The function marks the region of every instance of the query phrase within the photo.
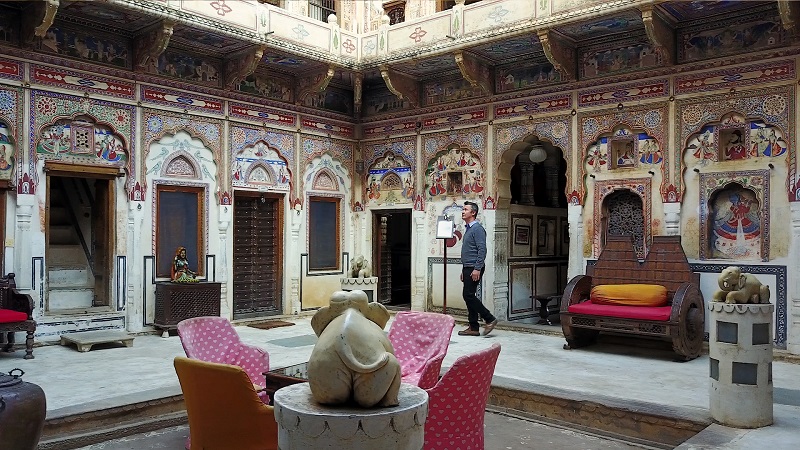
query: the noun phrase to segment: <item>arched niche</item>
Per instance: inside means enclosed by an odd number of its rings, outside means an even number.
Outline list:
[[[635,249],[638,257],[642,260],[646,256],[652,234],[651,219],[652,221],[651,180],[649,177],[636,179],[599,181],[595,182],[594,198],[593,235],[593,252],[595,257],[599,256],[605,244],[606,237],[610,235],[633,236]]]
[[[444,199],[456,197],[467,199],[473,199],[478,198],[484,189],[484,177],[482,165],[480,158],[468,149],[452,143],[444,150],[436,153],[429,161],[425,172],[427,196],[429,200]]]
[[[413,202],[415,194],[413,171],[409,162],[401,156],[389,151],[375,161],[370,167],[366,175],[365,190],[365,197],[369,203],[378,204],[403,204]]]
[[[201,170],[197,162],[191,155],[184,150],[180,150],[170,155],[169,155],[162,166],[160,176],[164,178],[176,178],[197,179],[201,179]]]
[[[262,188],[267,185],[271,190],[289,191],[291,184],[291,172],[286,158],[276,149],[263,140],[259,140],[252,145],[243,148],[233,155],[232,168],[232,183],[234,187],[245,187]]]
[[[625,125],[618,125],[609,133],[603,134],[595,141],[590,144],[586,152],[585,167],[586,172],[599,172],[607,170],[626,169],[633,169],[641,166],[658,165],[663,161],[663,152],[660,144],[657,139],[643,131],[633,129]]]
[[[311,187],[313,190],[324,191],[330,191],[339,192],[339,184],[334,173],[329,168],[323,168],[315,174]]]
[[[687,140],[684,155],[685,166],[707,166],[713,163],[729,161],[745,160],[762,157],[773,158],[781,157],[787,154],[788,145],[784,138],[785,134],[781,128],[770,124],[759,118],[746,118],[743,114],[736,112],[730,112],[717,121],[707,123],[698,128],[696,132],[691,134]]]
[[[212,150],[206,147],[205,142],[184,131],[179,131],[174,134],[164,134],[159,140],[152,143],[146,157],[145,164],[145,176],[152,177],[187,179],[192,179],[200,181],[211,181],[217,184],[217,168]]]

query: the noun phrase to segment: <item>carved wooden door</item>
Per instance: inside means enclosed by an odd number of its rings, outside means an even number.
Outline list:
[[[273,315],[282,313],[281,301],[282,297],[281,267],[283,259],[281,253],[282,232],[281,223],[280,198],[262,195],[252,196],[236,193],[234,204],[234,237],[233,256],[234,284],[233,293],[234,319]]]

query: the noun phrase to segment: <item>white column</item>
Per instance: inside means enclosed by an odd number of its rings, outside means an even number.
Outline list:
[[[128,201],[127,240],[126,256],[128,271],[128,279],[126,309],[126,329],[131,332],[138,332],[142,331],[144,322],[143,317],[144,312],[141,300],[143,293],[138,292],[137,286],[141,286],[142,277],[141,266],[138,259],[141,255],[136,251],[139,244],[136,231],[138,227],[140,230],[142,202]]]
[[[584,274],[584,267],[585,265],[583,253],[583,236],[582,205],[568,205],[568,215],[570,239],[568,273],[568,280],[571,280],[574,276]]]
[[[425,226],[426,212],[414,210],[412,214],[414,229],[412,235],[412,242],[411,246],[412,256],[412,278],[413,282],[412,291],[412,310],[419,311],[424,311],[426,307],[426,294],[427,290],[425,285],[427,268],[425,263],[427,257],[426,250],[429,248],[425,245],[426,239]]]
[[[228,252],[229,250],[227,244],[228,232],[232,218],[232,206],[228,205],[220,205],[218,220],[218,228],[220,243],[218,267],[216,273],[217,277],[217,281],[221,283],[221,301],[220,310],[221,316],[230,319],[233,317],[232,304],[229,300],[233,291],[228,287]]]
[[[681,203],[663,203],[665,230],[666,235],[680,235],[681,233],[680,223],[681,217]]]
[[[487,240],[487,270],[484,274],[490,274],[486,281],[492,283],[491,296],[493,301],[492,312],[500,321],[508,320],[509,289],[508,266],[508,229],[509,215],[508,210],[496,211],[484,211],[484,217],[491,216],[493,224],[492,229],[487,228],[487,236],[490,232],[494,238]]]
[[[29,290],[38,290],[38,278],[31,286],[32,268],[31,266],[33,233],[31,231],[31,224],[34,207],[37,203],[35,195],[25,194],[18,194],[16,198],[17,199],[16,220],[19,227],[15,241],[20,244],[16,253],[18,259],[14,265],[16,268],[16,281],[19,288],[24,290],[26,286]],[[43,312],[35,310],[34,314],[37,318]],[[37,296],[33,296],[36,301]],[[36,307],[38,310],[38,301]]]
[[[303,219],[302,211],[298,209],[289,211],[291,217],[290,226],[290,231],[291,235],[288,255],[293,256],[285,256],[287,266],[291,268],[287,272],[291,273],[290,280],[290,292],[288,297],[291,307],[291,314],[299,314],[301,310],[301,304],[299,288],[300,286],[300,277],[302,277],[302,271],[300,255],[304,247],[300,245],[300,232],[302,227]]]
[[[788,293],[790,300],[787,311],[789,315],[787,335],[787,347],[788,351],[794,354],[800,354],[800,274],[800,241],[800,202],[790,202],[791,214],[791,223],[792,237],[790,254],[791,256],[788,270],[790,283],[788,287]]]

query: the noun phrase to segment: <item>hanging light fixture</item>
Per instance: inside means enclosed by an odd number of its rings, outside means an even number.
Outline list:
[[[530,160],[534,163],[541,163],[547,158],[547,154],[543,145],[537,144],[535,144],[537,145],[532,145],[529,156]]]

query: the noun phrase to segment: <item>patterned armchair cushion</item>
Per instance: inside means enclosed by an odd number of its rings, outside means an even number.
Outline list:
[[[665,286],[654,284],[608,284],[593,286],[590,293],[590,301],[595,304],[610,305],[657,307],[664,306],[668,304],[667,290]]]
[[[427,390],[429,397],[429,412],[425,425],[424,450],[459,450],[484,449],[484,418],[492,377],[501,348],[496,342],[489,348],[458,358],[453,365],[443,376],[434,387]]]
[[[442,361],[447,351],[454,326],[454,319],[448,315],[435,313],[414,311],[405,311],[397,313],[389,331],[388,338],[392,344],[396,357],[401,365],[402,382],[416,385],[424,389],[433,386],[438,379]]]

